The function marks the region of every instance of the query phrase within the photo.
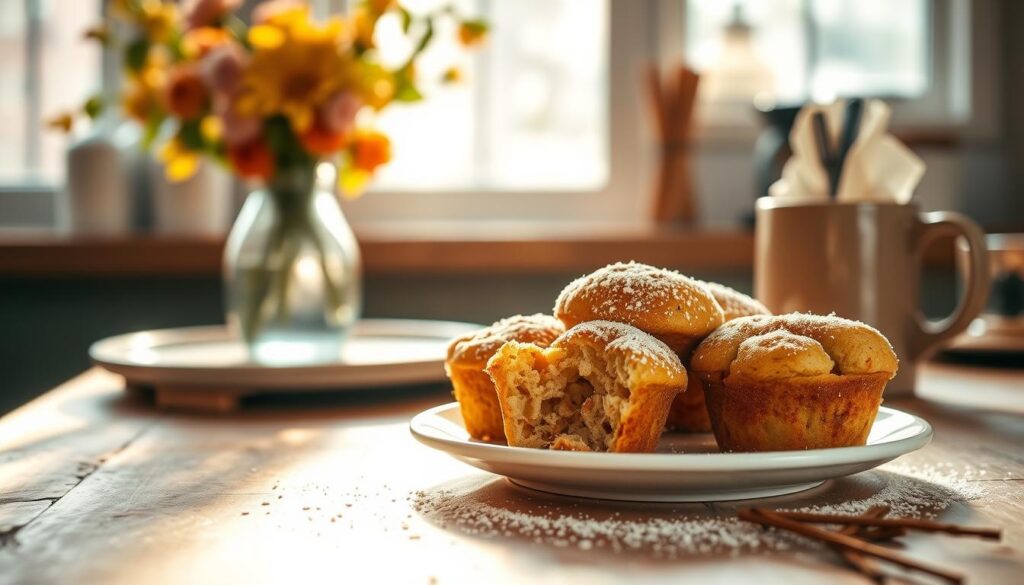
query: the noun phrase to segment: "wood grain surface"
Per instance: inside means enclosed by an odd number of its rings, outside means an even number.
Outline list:
[[[418,444],[407,431],[409,417],[427,407],[450,400],[447,388],[396,389],[340,394],[332,398],[305,396],[257,402],[230,416],[188,416],[155,412],[143,397],[123,392],[120,378],[93,369],[0,420],[0,583],[489,583],[701,583],[866,583],[866,579],[846,569],[835,555],[800,543],[783,553],[731,555],[719,552],[665,559],[650,547],[616,553],[608,549],[552,546],[525,530],[483,535],[462,528],[456,513],[423,514],[418,500],[457,493],[462,503],[525,513],[559,512],[616,518],[733,517],[737,504],[680,505],[613,503],[573,499],[525,491]],[[967,573],[969,583],[1017,583],[1024,568],[1024,418],[944,400],[943,391],[984,394],[988,381],[1003,374],[956,369],[958,388],[942,385],[952,372],[945,366],[922,370],[922,385],[931,389],[930,399],[892,402],[931,421],[937,433],[932,444],[881,469],[838,480],[808,492],[741,504],[773,507],[830,504],[869,497],[884,489],[907,467],[939,469],[979,487],[979,496],[950,504],[939,516],[941,521],[1002,526],[1005,532],[1003,544],[919,534],[906,539],[906,554]],[[1024,401],[1024,374],[1017,372],[1015,401]],[[931,489],[926,479],[915,479],[921,489]]]

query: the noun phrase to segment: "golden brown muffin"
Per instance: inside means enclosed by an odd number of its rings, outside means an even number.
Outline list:
[[[501,413],[493,383],[484,370],[487,362],[502,345],[509,341],[529,342],[545,348],[564,332],[564,327],[558,320],[548,315],[536,314],[528,316],[515,316],[500,320],[488,327],[454,340],[449,346],[445,367],[453,385],[455,398],[459,403],[465,427],[473,438],[490,441],[499,441],[504,439]]]
[[[615,263],[577,279],[563,289],[556,302],[553,314],[568,328],[588,321],[605,320],[629,324],[660,339],[679,355],[686,355],[704,337],[724,322],[723,312],[705,284],[672,271],[637,263]]]
[[[710,432],[712,429],[706,406],[702,382],[698,376],[690,376],[687,390],[679,395],[674,401],[667,422],[668,428],[686,432]],[[726,286],[713,282],[704,282],[722,309],[726,322],[741,317],[753,315],[767,315],[771,314],[763,304],[747,295]],[[689,355],[680,355],[686,364],[689,360]]]
[[[508,342],[489,361],[486,370],[494,382],[503,417],[505,434],[511,446],[587,451],[650,452],[655,450],[672,400],[686,386],[687,374],[677,356],[662,342],[632,326],[605,321],[591,321],[571,328],[546,349],[532,343]]]
[[[881,333],[866,324],[836,317],[794,313],[780,316],[751,316],[730,321],[715,331],[697,347],[691,361],[691,371],[703,381],[708,410],[718,445],[724,451],[761,451],[796,450],[861,445],[865,443],[880,404],[885,385],[897,372],[898,360],[889,343]]]

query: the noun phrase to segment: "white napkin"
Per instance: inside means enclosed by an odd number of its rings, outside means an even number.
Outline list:
[[[887,131],[891,110],[883,101],[872,99],[864,102],[859,131],[843,164],[836,200],[846,202],[909,202],[925,171],[925,163]],[[839,101],[828,105],[806,105],[798,114],[790,135],[790,143],[793,155],[784,166],[781,178],[769,187],[769,194],[774,197],[805,200],[829,200],[829,185],[827,172],[820,158],[814,135],[812,119],[815,113],[820,111],[824,114],[831,151],[838,151],[846,102]]]

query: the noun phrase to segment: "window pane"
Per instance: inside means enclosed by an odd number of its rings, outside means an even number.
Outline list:
[[[22,175],[24,170],[25,156],[24,90],[26,80],[24,66],[25,62],[24,39],[26,18],[24,8],[25,2],[0,2],[0,180]]]
[[[468,189],[523,190],[598,189],[606,182],[608,174],[607,135],[608,67],[607,0],[495,0],[457,3],[466,14],[482,14],[492,25],[492,34],[480,53],[467,56],[456,44],[454,30],[437,31],[435,38],[445,39],[424,56],[416,75],[423,80],[427,101],[413,105],[397,105],[385,112],[378,124],[394,138],[395,157],[375,183],[379,189]],[[452,60],[462,65],[466,81],[452,85],[425,82],[440,78]],[[394,38],[396,23],[382,23],[377,35]],[[437,3],[425,0],[404,3],[412,10],[420,10]],[[381,46],[393,45],[387,37],[379,41]]]
[[[44,119],[58,112],[78,107],[86,96],[100,85],[101,58],[99,49],[82,37],[84,30],[100,19],[100,0],[37,0],[0,2],[0,126],[0,180],[7,182],[29,182],[38,180],[56,184],[63,179],[64,151],[68,138],[60,133],[45,129]],[[28,54],[29,42],[36,42],[39,53],[34,68]]]
[[[808,99],[826,100],[845,95],[918,98],[927,92],[929,84],[928,66],[930,2],[925,0],[741,0],[726,3],[719,0],[687,0],[686,27],[686,47],[688,59],[698,69],[736,83],[741,76],[721,75],[722,71],[764,71],[766,80],[759,84],[750,84],[751,88],[771,94],[780,102],[802,101]],[[747,63],[737,65],[735,48],[742,40],[744,29],[749,34],[752,50]],[[744,23],[749,28],[737,27],[738,22]]]
[[[827,98],[833,95],[871,95],[905,97],[921,96],[928,88],[927,55],[928,6],[925,0],[903,0],[899,2],[888,0],[815,0],[812,5],[816,34],[815,66],[811,82],[812,95]]]

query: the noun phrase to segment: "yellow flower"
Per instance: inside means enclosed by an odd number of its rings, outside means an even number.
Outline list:
[[[351,15],[351,26],[356,43],[364,49],[371,49],[375,47],[374,36],[375,29],[380,13],[369,10],[366,6],[361,5],[354,8]]]
[[[128,81],[128,86],[122,97],[122,107],[127,115],[139,121],[144,122],[148,120],[152,114],[161,108],[162,85],[162,76],[153,71]]]
[[[160,0],[146,0],[141,4],[140,25],[145,31],[147,36],[151,41],[158,42],[166,41],[170,36],[178,19],[177,8],[174,3],[166,3]]]
[[[460,68],[456,67],[452,67],[445,71],[442,80],[446,83],[457,83],[463,80],[463,74]]]
[[[394,99],[397,88],[395,79],[393,74],[377,64],[373,63],[360,62],[358,67],[357,86],[363,102],[376,110],[380,110],[387,105]]]
[[[212,143],[221,141],[224,134],[224,126],[221,119],[214,115],[205,115],[200,122],[200,133],[206,141]]]
[[[372,174],[360,169],[344,166],[339,173],[338,178],[338,186],[341,193],[346,199],[354,199],[361,196],[369,182],[372,178]]]
[[[198,169],[200,162],[199,154],[184,147],[177,139],[167,142],[161,150],[159,158],[165,164],[165,175],[171,182],[182,182],[192,177]]]
[[[264,117],[280,114],[287,116],[296,132],[304,132],[314,121],[315,109],[346,83],[347,72],[350,68],[340,49],[344,34],[342,22],[334,20],[320,26],[310,22],[306,11],[290,10],[271,18],[267,24],[252,28],[249,39],[253,46],[252,59],[243,76],[243,88],[237,104],[240,113],[245,116]]]

